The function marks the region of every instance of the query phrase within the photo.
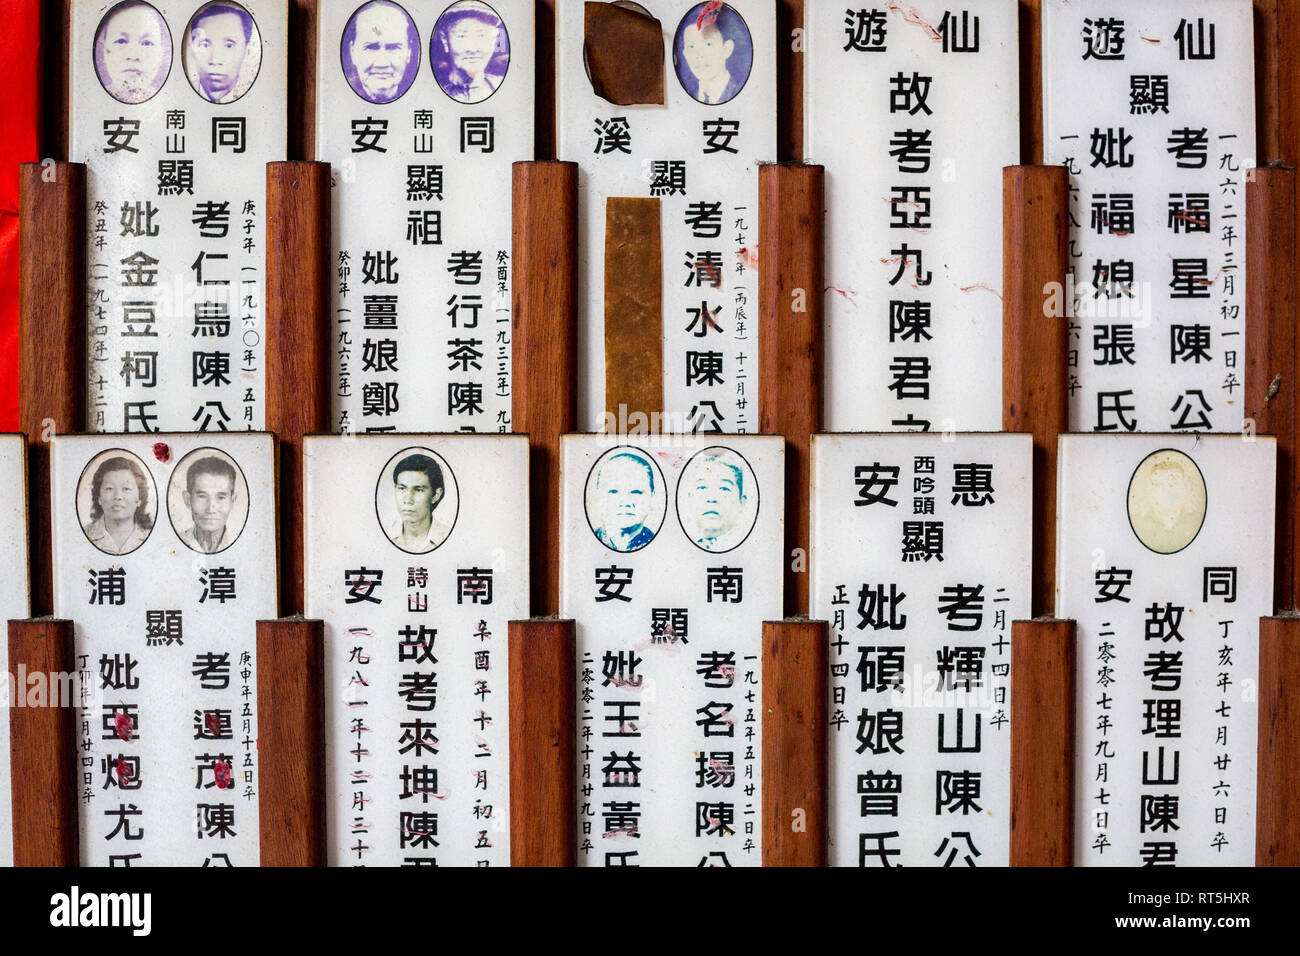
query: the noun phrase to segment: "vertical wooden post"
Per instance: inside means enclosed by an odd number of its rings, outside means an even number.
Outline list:
[[[50,466],[49,441],[55,434],[72,433],[84,428],[85,360],[86,169],[82,164],[26,164],[20,166],[19,420],[28,442],[29,553],[31,580],[31,613],[36,617],[53,613],[53,584],[51,562]]]
[[[1033,440],[1033,548],[1032,611],[1036,616],[1054,613],[1055,589],[1057,438],[1068,429],[1067,357],[1068,331],[1066,315],[1048,316],[1045,306],[1053,288],[1059,301],[1064,297],[1068,246],[1068,171],[1060,166],[1015,166],[1004,169],[1003,238],[1003,431],[1031,433]],[[1072,622],[1043,619],[1012,622],[1011,865],[1069,866],[1073,854],[1075,629]]]
[[[1300,593],[1300,564],[1296,555],[1296,511],[1298,504],[1296,466],[1297,389],[1296,384],[1296,169],[1277,167],[1252,170],[1246,189],[1246,364],[1243,412],[1256,433],[1277,436],[1277,475],[1274,600],[1279,616],[1261,618],[1259,639],[1256,864],[1263,866],[1300,866],[1300,764],[1300,700],[1296,690],[1300,676],[1300,620],[1292,610]]]
[[[1054,613],[1055,589],[1056,479],[1057,437],[1069,428],[1067,384],[1068,318],[1046,315],[1047,292],[1054,282],[1059,302],[1064,297],[1068,246],[1068,172],[1064,166],[1018,166],[1003,169],[1003,431],[1033,434],[1033,486],[1034,514],[1032,612],[1035,616]]]
[[[304,606],[302,439],[303,435],[329,430],[329,332],[330,166],[313,162],[275,162],[267,164],[266,347],[266,424],[279,437],[280,541],[280,614],[300,613]]]
[[[511,866],[575,866],[577,846],[576,766],[576,633],[574,621],[551,618],[509,622],[510,817]]]
[[[759,251],[759,412],[761,433],[785,437],[786,502],[785,525],[785,612],[790,615],[809,613],[809,574],[792,570],[793,549],[802,549],[806,559],[810,543],[810,437],[822,430],[824,397],[823,354],[824,268],[824,169],[818,165],[761,165],[759,173],[759,229],[762,240]]]
[[[762,853],[764,866],[826,866],[828,855],[828,624],[824,621],[788,620],[764,622],[762,636]]]
[[[1276,531],[1274,565],[1274,607],[1281,610],[1295,607],[1298,567],[1295,551],[1296,506],[1300,504],[1295,479],[1296,441],[1296,329],[1296,169],[1288,168],[1261,168],[1250,171],[1246,188],[1246,251],[1245,366],[1243,396],[1243,414],[1256,434],[1277,436]]]
[[[1012,622],[1011,764],[1011,838],[1010,861],[1013,866],[1070,866],[1073,857],[1076,651],[1076,629],[1073,621],[1038,620]]]
[[[559,610],[559,566],[560,436],[576,429],[577,345],[577,216],[578,166],[571,162],[516,162],[513,167],[513,214],[512,255],[514,267],[512,323],[512,430],[529,434],[531,612],[536,615],[553,614]]]
[[[1042,0],[1018,0],[1019,67],[1020,87],[1020,156],[1023,163],[1038,164],[1043,162],[1042,119],[1043,113],[1042,52]]]
[[[260,769],[260,801],[259,814],[261,865],[267,867],[326,866],[325,737],[324,710],[324,647],[323,622],[316,620],[289,619],[257,621],[257,669],[258,757]]]
[[[1256,834],[1256,866],[1300,866],[1300,745],[1300,693],[1300,617],[1292,614],[1261,619],[1259,642],[1259,701]]]
[[[72,621],[47,619],[9,622],[8,632],[9,669],[16,678],[9,705],[11,773],[14,866],[73,867],[78,865],[78,783],[75,763],[77,748],[75,716],[77,686],[75,680],[60,680],[60,676],[77,674]],[[26,675],[41,675],[47,694],[43,701],[27,700]],[[73,699],[54,699],[65,692],[73,694]]]

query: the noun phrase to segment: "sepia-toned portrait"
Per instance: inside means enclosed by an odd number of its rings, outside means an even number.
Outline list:
[[[1148,550],[1161,554],[1171,554],[1183,550],[1195,539],[1204,522],[1207,505],[1207,493],[1203,476],[1194,461],[1184,453],[1169,448],[1150,453],[1137,467],[1128,486],[1127,505],[1130,524],[1136,536]]]
[[[215,448],[202,448],[190,452],[176,465],[168,484],[168,514],[173,528],[179,538],[190,550],[204,554],[215,554],[225,551],[237,541],[246,524],[250,508],[248,485],[241,468],[229,455]]]
[[[126,555],[136,550],[148,539],[156,521],[158,505],[154,481],[145,464],[133,453],[120,449],[111,449],[95,455],[84,468],[78,483],[76,498],[77,515],[84,533],[92,545],[105,554]]]

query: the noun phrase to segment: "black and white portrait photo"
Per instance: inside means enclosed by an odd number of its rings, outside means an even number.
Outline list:
[[[677,77],[687,93],[701,104],[724,104],[736,97],[747,82],[753,63],[753,43],[748,27],[740,14],[726,4],[701,3],[692,7],[679,24],[674,39],[674,66]]]
[[[404,95],[413,83],[420,64],[420,38],[414,21],[404,8],[391,0],[373,0],[357,8],[345,27],[341,41],[341,65],[348,83],[358,96],[370,103],[380,105],[392,102]]]
[[[251,14],[242,6],[229,0],[215,0],[200,7],[189,22],[184,40],[182,60],[190,85],[204,99],[217,104],[232,103],[240,99],[249,89],[257,77],[261,60],[261,38]]]
[[[756,523],[759,507],[759,491],[754,473],[748,462],[737,451],[717,445],[698,452],[686,464],[678,481],[676,503],[679,520],[686,535],[697,547],[714,554],[733,550],[747,538]]]
[[[108,10],[101,20],[96,33],[93,55],[96,73],[105,91],[117,101],[126,104],[139,104],[152,98],[161,90],[170,72],[173,55],[171,33],[161,13],[152,5],[141,0],[124,0]]]
[[[647,452],[629,446],[619,446],[604,453],[593,466],[588,476],[585,491],[585,503],[587,519],[593,533],[604,546],[614,551],[625,553],[639,550],[653,541],[662,524],[666,509],[666,497],[662,472]]]
[[[97,454],[86,466],[78,483],[76,504],[78,519],[87,538],[99,551],[111,555],[126,555],[138,549],[150,536],[157,516],[157,494],[153,479],[144,463],[133,453],[118,448]]]
[[[171,523],[178,537],[190,550],[204,554],[215,554],[225,551],[237,541],[246,524],[250,506],[248,485],[240,467],[229,455],[215,448],[202,448],[190,452],[176,466],[169,481],[168,494],[168,512]]]
[[[438,85],[452,99],[462,103],[472,104],[484,101],[496,91],[503,81],[509,65],[510,51],[508,34],[500,17],[492,7],[477,0],[460,0],[446,9],[436,23],[431,40],[430,59]]]
[[[459,500],[455,478],[446,462],[434,452],[425,448],[411,448],[400,452],[388,461],[379,477],[375,494],[376,515],[385,535],[391,543],[406,553],[421,554],[431,552],[442,544],[452,532],[458,514]]]

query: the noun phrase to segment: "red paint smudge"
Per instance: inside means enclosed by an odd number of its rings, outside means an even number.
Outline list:
[[[1143,33],[1139,32],[1139,38],[1149,43],[1158,44],[1162,41],[1157,37],[1152,37],[1148,36]]]
[[[704,6],[697,18],[696,24],[697,30],[702,31],[707,27],[714,25],[724,4],[721,0],[709,0]]]
[[[118,737],[124,741],[129,742],[133,739],[132,731],[131,727],[132,723],[130,716],[126,711],[120,710],[114,712],[114,719],[115,731]]]
[[[737,251],[737,256],[741,263],[747,267],[753,269],[757,269],[758,263],[757,251],[748,247],[743,247]]]
[[[120,787],[125,788],[131,783],[132,777],[130,768],[124,759],[120,757],[116,759],[115,766]]]
[[[827,288],[843,297],[847,302],[855,308],[857,308],[856,297],[856,290],[841,288],[830,284]]]
[[[1001,300],[1002,295],[986,283],[981,282],[959,287],[961,292],[969,292],[978,289],[986,291],[996,296]]]
[[[228,789],[234,786],[232,769],[229,763],[223,760],[217,760],[214,764],[214,780],[218,789]]]
[[[922,17],[919,11],[910,6],[904,6],[897,2],[889,2],[888,9],[898,12],[906,22],[916,25],[922,28],[933,41],[941,41],[942,37],[938,30]]]
[[[219,715],[215,712],[210,711],[205,714],[204,720],[207,731],[215,737],[220,735],[221,729]]]
[[[171,458],[171,451],[169,445],[163,442],[156,442],[153,446],[153,454],[158,461],[165,464],[169,462]]]
[[[696,270],[701,270],[707,275],[709,283],[713,288],[721,288],[723,283],[721,270],[706,257],[700,256],[695,259],[694,266]]]

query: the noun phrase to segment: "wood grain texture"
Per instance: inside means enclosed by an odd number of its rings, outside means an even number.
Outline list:
[[[661,219],[661,204],[658,198],[609,197],[606,201],[605,245],[603,250],[604,274],[605,408],[617,421],[628,421],[636,413],[644,413],[647,421],[663,411],[663,315]]]
[[[777,160],[784,162],[800,162],[804,159],[803,113],[804,42],[800,41],[798,51],[795,43],[796,31],[804,28],[804,0],[776,0],[776,20],[777,34],[775,38],[777,83],[776,98],[776,130]]]
[[[1291,44],[1288,55],[1300,54],[1300,37],[1293,35],[1283,38],[1279,31],[1286,16],[1285,8],[1290,8],[1293,17],[1298,0],[1252,0],[1255,59],[1256,152],[1260,166],[1282,156],[1282,125],[1296,122],[1296,118],[1282,115],[1279,111],[1279,95],[1286,88],[1295,96],[1295,69],[1278,70],[1278,65],[1284,44]],[[1280,62],[1295,64],[1296,59],[1284,59]],[[1294,23],[1286,28],[1294,30],[1300,23]],[[1300,161],[1293,156],[1290,163]],[[1300,105],[1293,100],[1293,108]]]
[[[573,621],[550,618],[509,622],[509,690],[511,865],[517,867],[575,866],[577,850],[576,797],[576,629]]]
[[[59,684],[48,679],[55,674],[75,675],[76,667],[72,621],[47,619],[8,622],[9,670],[21,682],[12,692],[9,711],[12,809],[14,866],[71,867],[78,866],[78,788],[76,770],[77,745],[75,715],[77,700],[75,684],[67,681],[65,706],[47,706],[55,701],[47,696],[44,706],[12,706],[21,696],[26,704],[27,682],[17,675],[44,675],[47,688]]]
[[[1056,474],[1057,436],[1069,430],[1067,378],[1068,317],[1047,315],[1047,291],[1054,282],[1061,302],[1066,275],[1068,228],[1068,173],[1064,166],[1018,166],[1003,169],[1003,431],[1033,434],[1033,496],[1034,508],[1032,612],[1035,616],[1054,613],[1055,597]]]
[[[762,634],[762,847],[763,865],[797,867],[826,866],[828,854],[828,624],[824,621],[786,620],[764,622]]]
[[[256,647],[257,672],[258,758],[260,769],[259,817],[261,865],[265,867],[325,866],[327,862],[325,784],[324,649],[323,621],[287,619],[257,622]]]
[[[289,0],[288,19],[289,42],[288,59],[288,139],[285,156],[288,160],[308,161],[315,159],[315,120],[316,100],[318,0]]]
[[[576,430],[577,352],[577,212],[578,168],[576,163],[546,162],[516,163],[513,168],[513,211],[512,256],[514,266],[512,320],[512,430],[529,435],[530,556],[531,612],[536,615],[553,614],[559,610],[559,558],[560,436]]]
[[[304,606],[302,436],[331,430],[329,387],[329,348],[330,172],[328,164],[309,162],[267,163],[266,427],[279,437],[279,469],[280,614],[300,613]]]
[[[824,168],[810,165],[764,165],[759,168],[759,232],[764,238],[759,247],[759,420],[761,433],[784,436],[786,485],[784,607],[788,615],[809,613],[809,577],[806,560],[801,571],[793,571],[791,555],[797,547],[807,556],[810,545],[810,439],[823,428],[824,385],[823,362],[825,234]]]
[[[1020,105],[1020,154],[1022,163],[1031,165],[1043,163],[1043,97],[1041,56],[1042,52],[1042,0],[1018,0]]]
[[[1259,651],[1258,748],[1256,830],[1256,866],[1300,866],[1300,745],[1300,629],[1300,618],[1293,614],[1285,617],[1262,618],[1260,622]]]
[[[29,557],[31,572],[31,613],[36,617],[53,612],[53,589],[51,559],[50,468],[49,439],[56,435],[80,431],[85,424],[85,388],[86,320],[84,295],[86,268],[86,168],[79,164],[58,163],[47,166],[35,163],[20,166],[19,397],[19,426],[28,442]]]
[[[1074,794],[1076,626],[1073,621],[1038,619],[1012,623],[1011,712],[1011,816],[1010,861],[1012,866],[1071,866],[1074,840]]]
[[[1277,478],[1274,574],[1274,608],[1293,609],[1297,595],[1295,538],[1296,510],[1300,501],[1296,478],[1296,289],[1296,175],[1294,168],[1256,168],[1246,183],[1245,365],[1242,412],[1256,434],[1277,436]]]
[[[43,82],[40,94],[43,100],[41,145],[41,156],[65,161],[68,157],[69,137],[70,64],[69,59],[70,13],[73,0],[41,0],[41,28],[42,48],[40,58],[40,68]]]

